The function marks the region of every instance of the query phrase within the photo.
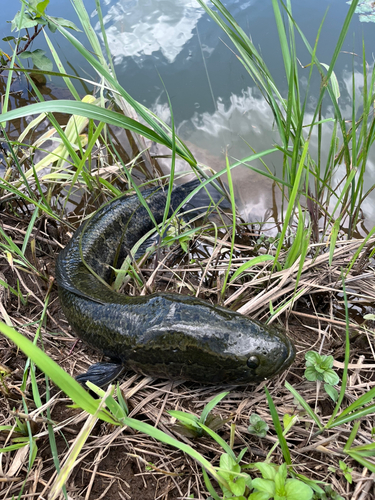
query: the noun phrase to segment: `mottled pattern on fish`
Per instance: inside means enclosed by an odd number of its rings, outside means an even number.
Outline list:
[[[69,243],[59,254],[56,265],[56,275],[62,307],[69,322],[78,336],[92,346],[131,369],[146,375],[173,379],[182,378],[202,383],[220,383],[243,384],[257,382],[271,377],[284,370],[293,361],[295,353],[294,346],[284,333],[275,327],[265,325],[232,311],[193,297],[167,293],[160,293],[139,297],[130,297],[113,291],[109,285],[112,275],[111,266],[119,267],[128,252],[154,225],[145,209],[135,195],[120,197],[101,208],[85,223],[78,229]],[[166,201],[166,192],[161,188],[147,190],[142,193],[157,223],[162,222]],[[175,209],[200,182],[194,181],[178,187],[172,191],[171,206]]]

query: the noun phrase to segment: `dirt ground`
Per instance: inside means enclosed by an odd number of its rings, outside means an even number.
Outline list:
[[[317,295],[307,295],[295,305],[294,312],[280,317],[296,344],[297,358],[292,367],[278,378],[267,383],[279,415],[299,415],[299,421],[288,434],[287,440],[295,470],[316,481],[325,482],[346,499],[360,500],[374,498],[373,474],[345,454],[343,449],[349,435],[347,425],[318,435],[308,416],[298,406],[292,395],[284,386],[285,379],[302,395],[324,422],[332,414],[334,404],[321,386],[317,395],[316,384],[303,379],[305,366],[304,355],[308,349],[334,355],[336,369],[341,377],[345,345],[345,333],[342,306],[330,291]],[[78,457],[73,472],[66,482],[68,497],[75,500],[124,499],[142,500],[207,499],[208,495],[199,466],[187,455],[128,428],[120,428],[98,421]],[[129,372],[121,379],[121,388],[129,406],[131,417],[147,422],[190,445],[217,467],[222,450],[209,436],[194,440],[178,433],[167,410],[183,410],[200,415],[205,404],[224,389],[231,392],[213,411],[224,419],[231,419],[218,432],[227,443],[230,439],[231,427],[235,423],[233,448],[237,455],[246,446],[242,464],[262,461],[277,440],[262,383],[257,386],[239,387],[209,387],[191,383],[156,380]],[[47,498],[56,475],[44,412],[38,415],[31,425],[38,449],[33,468],[28,472],[28,447],[2,454],[0,462],[0,500],[16,498],[25,482],[21,498]],[[41,333],[44,348],[48,355],[70,374],[76,376],[101,359],[102,355],[75,338],[60,308],[56,285],[52,285],[46,322]],[[13,324],[21,332],[32,340],[37,329],[49,283],[34,273],[22,271],[17,263],[11,263],[3,256],[0,262],[0,270],[9,284],[17,289],[17,282],[28,302],[24,306],[14,295],[5,293],[2,301]],[[10,341],[0,335],[0,368],[2,372],[0,404],[0,425],[15,425],[16,417],[25,423],[25,414],[36,411],[30,380],[23,395],[20,389],[26,358]],[[375,385],[372,334],[352,328],[351,361],[348,386],[343,403],[345,407]],[[51,395],[48,401],[60,463],[67,454],[87,418],[87,414],[70,406],[70,400],[50,382]],[[28,254],[29,260],[43,276],[54,276],[54,258],[65,242],[54,225],[47,221],[35,235],[37,252]],[[265,438],[259,438],[248,433],[249,417],[255,411],[268,423],[270,430]],[[1,222],[16,243],[22,244],[25,225],[4,215]],[[373,414],[362,420],[355,445],[372,442],[374,419]],[[38,387],[42,402],[46,404],[46,383],[44,375],[37,370]],[[4,429],[0,431],[0,446],[9,446],[17,435]],[[339,467],[339,460],[344,460],[352,469],[353,484],[347,481]],[[273,454],[273,463],[283,463],[281,451],[278,446]],[[353,323],[359,310],[357,306],[351,317]]]

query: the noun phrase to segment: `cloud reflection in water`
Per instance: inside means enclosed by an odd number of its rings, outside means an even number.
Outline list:
[[[156,2],[151,0],[119,0],[110,7],[104,19],[109,45],[115,65],[123,62],[126,57],[133,57],[140,65],[143,56],[147,56],[160,51],[169,63],[173,63],[187,41],[193,37],[193,31],[203,14],[203,10],[195,0],[173,0],[173,6],[170,1],[160,0]],[[94,29],[100,34],[99,22]]]

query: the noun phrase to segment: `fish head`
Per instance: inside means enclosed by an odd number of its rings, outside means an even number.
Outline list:
[[[215,383],[224,383],[240,385],[259,383],[272,378],[281,373],[289,367],[295,358],[295,347],[282,328],[264,324],[252,319],[238,314],[234,312],[225,310],[220,326],[217,321],[212,321],[205,326],[201,328],[201,339],[200,346],[204,354],[202,358],[209,378]],[[223,314],[219,311],[219,317]]]
[[[229,384],[233,378],[238,384],[257,383],[273,378],[287,369],[291,364],[295,357],[295,348],[293,343],[282,329],[274,326],[263,324],[245,317],[239,320],[238,329],[233,329],[228,337],[226,347],[222,350],[223,354],[226,359],[224,366],[228,366],[229,359],[234,370],[228,369],[224,372],[223,377],[228,379]]]
[[[267,325],[227,309],[210,305],[206,301],[181,299],[176,302],[175,295],[168,306],[168,296],[163,305],[162,312],[159,316],[156,312],[149,322],[143,343],[147,346],[148,356],[153,352],[154,374],[160,366],[160,374],[170,374],[201,383],[242,385],[258,383],[271,378],[282,372],[293,362],[295,355],[294,345],[282,329],[271,325]]]

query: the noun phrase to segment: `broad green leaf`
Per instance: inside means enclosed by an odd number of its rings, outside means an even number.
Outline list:
[[[225,453],[223,453],[220,457],[220,468],[223,469],[237,473],[241,472],[241,468],[240,467],[234,459],[229,455]]]
[[[45,10],[47,7],[49,3],[49,0],[41,0],[43,1],[38,1],[36,4],[36,9],[39,15],[45,15]]]
[[[255,478],[252,482],[253,487],[257,490],[261,491],[266,492],[270,495],[274,495],[275,493],[275,482],[272,480],[265,479],[259,478]]]
[[[30,57],[34,65],[38,67],[39,69],[47,71],[52,71],[53,69],[53,64],[51,60],[45,55],[45,51],[41,49],[37,49],[33,51],[24,51],[24,52],[20,54],[20,58],[23,59]]]
[[[237,477],[235,480],[228,482],[229,485],[232,493],[237,496],[240,496],[244,494],[246,487],[246,483],[244,478],[242,477]]]
[[[268,500],[272,495],[266,492],[258,491],[251,493],[249,497],[249,500]]]
[[[336,372],[334,371],[335,370],[329,369],[325,371],[323,376],[324,380],[327,384],[333,385],[337,385],[339,383],[340,379]]]
[[[304,373],[305,378],[309,381],[323,380],[322,379],[323,377],[321,376],[313,366],[308,366],[310,367],[307,367]]]
[[[320,354],[314,351],[308,351],[307,353],[306,351],[305,357],[306,361],[312,364],[315,364],[319,362],[320,358]]]
[[[306,484],[296,479],[289,479],[286,483],[285,490],[286,488],[286,496],[287,500],[311,500],[313,494],[313,490]]]
[[[13,20],[12,19],[11,27],[11,31],[18,29],[18,30],[25,29],[37,26],[39,24],[38,21],[30,17],[30,15],[26,13],[23,14],[22,21],[21,23],[21,19],[20,12],[17,12],[17,13]]]
[[[254,466],[259,469],[262,475],[263,479],[268,479],[273,481],[277,472],[277,470],[275,466],[268,464],[264,462],[255,462]]]
[[[338,392],[332,385],[328,384],[324,384],[324,388],[327,393],[331,398],[334,402],[336,402],[338,398]]]

